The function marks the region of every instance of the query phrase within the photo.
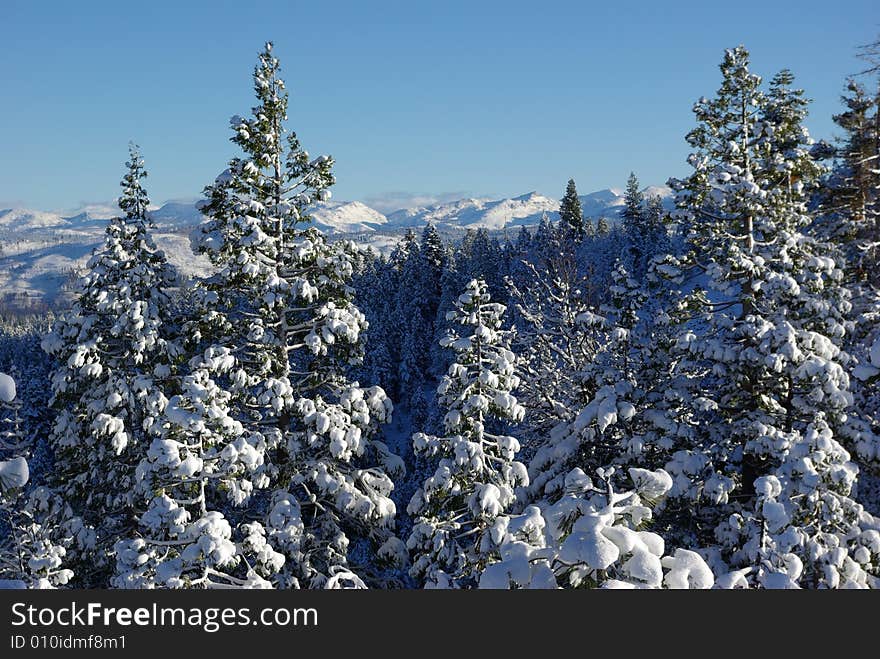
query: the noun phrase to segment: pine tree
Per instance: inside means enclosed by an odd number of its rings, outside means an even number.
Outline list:
[[[65,524],[72,516],[59,497],[44,487],[27,488],[31,485],[31,470],[29,462],[34,450],[32,442],[25,436],[20,415],[21,403],[14,378],[0,372],[0,467],[0,522],[5,532],[0,537],[0,588],[51,588],[68,584],[73,576],[73,571],[65,566],[67,550],[74,544],[73,532],[78,528],[73,524]]]
[[[365,357],[361,371],[365,380],[382,382],[391,393],[397,390],[397,360],[393,357],[398,344],[394,343],[395,330],[393,314],[398,286],[398,274],[384,255],[380,255],[369,264],[364,273],[354,282],[356,292],[356,305],[362,310],[369,325],[364,337]]]
[[[629,264],[632,274],[638,281],[643,279],[649,267],[653,256],[667,252],[670,247],[666,227],[663,219],[665,215],[661,199],[657,196],[646,198],[634,173],[630,173],[624,196],[625,205],[621,213],[623,229],[628,244]]]
[[[581,240],[585,236],[584,218],[580,201],[577,192],[574,179],[569,179],[565,193],[560,203],[560,207],[559,214],[562,225],[569,234],[577,241]]]
[[[448,248],[445,260],[445,267],[441,275],[440,287],[441,291],[434,323],[434,330],[431,348],[431,376],[438,381],[445,373],[448,367],[448,357],[441,343],[449,331],[447,318],[450,312],[454,310],[457,299],[466,282],[463,275],[459,269],[459,262],[462,257],[461,253],[454,249]]]
[[[750,71],[748,52],[742,46],[726,52],[721,68],[724,81],[715,100],[700,99],[694,109],[699,125],[686,137],[694,152],[688,160],[696,171],[684,181],[670,181],[678,193],[679,218],[691,229],[692,261],[708,277],[708,294],[694,293],[703,310],[705,329],[686,324],[678,339],[683,368],[696,388],[677,391],[691,412],[677,420],[676,433],[691,446],[675,453],[666,468],[676,481],[692,481],[693,531],[705,542],[717,538],[724,558],[734,568],[751,568],[751,583],[768,587],[800,583],[816,587],[865,586],[875,578],[878,560],[869,554],[863,561],[863,509],[850,496],[858,471],[830,429],[843,421],[851,400],[839,345],[844,333],[843,315],[849,306],[836,261],[823,255],[828,249],[802,232],[810,223],[805,196],[819,173],[809,153],[810,138],[802,123],[806,110],[799,93],[791,91],[787,74],[775,79],[767,95],[761,89],[761,78]],[[829,542],[840,550],[829,554]]]
[[[589,218],[585,218],[584,223],[584,238],[592,238],[596,236],[597,231],[593,224],[592,220]]]
[[[659,195],[654,195],[648,198],[646,208],[646,221],[648,230],[652,236],[661,241],[660,244],[655,246],[655,254],[661,254],[666,253],[669,246],[668,233],[665,224],[665,219],[667,215],[662,199]]]
[[[865,467],[873,470],[880,456],[877,452],[880,444],[876,436],[877,420],[880,416],[880,400],[876,395],[876,385],[864,375],[871,370],[871,349],[880,312],[877,269],[880,246],[880,172],[876,164],[880,161],[880,97],[871,100],[861,85],[850,79],[847,85],[848,94],[842,97],[846,110],[832,118],[844,132],[835,147],[813,149],[815,157],[834,158],[834,166],[818,193],[820,216],[812,229],[822,238],[830,240],[837,249],[836,258],[844,263],[843,280],[851,294],[852,307],[848,317],[847,333],[842,346],[849,357],[854,408],[843,425],[834,430],[846,436]]]
[[[140,537],[124,538],[116,542],[117,570],[114,585],[121,588],[250,586],[271,587],[264,578],[279,572],[286,558],[265,541],[265,532],[259,522],[244,526],[246,536],[239,546],[232,540],[233,528],[220,509],[227,505],[237,505],[250,498],[253,489],[267,486],[268,476],[263,469],[265,447],[258,436],[246,434],[243,424],[230,416],[230,393],[219,388],[215,380],[234,367],[235,361],[229,352],[208,350],[181,381],[180,391],[165,404],[161,435],[155,439],[138,467],[137,495],[149,504],[139,520]],[[245,553],[258,542],[254,538],[262,540],[248,563]]]
[[[411,574],[431,586],[446,587],[474,587],[481,570],[496,557],[496,538],[492,533],[493,523],[515,503],[515,488],[528,484],[525,467],[515,459],[520,445],[515,438],[494,432],[493,422],[520,422],[525,411],[511,392],[520,384],[515,371],[516,360],[509,348],[509,332],[501,329],[505,306],[490,301],[487,285],[481,280],[471,280],[450,314],[454,324],[443,344],[456,352],[456,358],[438,388],[439,402],[447,411],[444,421],[447,435],[440,437],[417,433],[413,437],[414,449],[418,454],[437,459],[435,472],[414,495],[407,510],[416,520],[406,544],[414,556]]]
[[[441,237],[433,225],[429,224],[423,231],[420,243],[407,247],[407,257],[401,266],[400,279],[401,284],[397,290],[396,323],[400,330],[399,389],[398,400],[410,403],[410,399],[427,381],[431,365],[432,339],[435,333],[435,322],[442,293],[442,279],[447,256]]]
[[[589,303],[589,281],[579,273],[573,262],[553,273],[539,269],[529,261],[523,264],[525,275],[519,284],[511,280],[509,284],[516,312],[521,321],[517,323],[516,347],[521,356],[521,371],[523,375],[521,398],[526,409],[527,429],[523,438],[524,454],[531,455],[546,442],[551,430],[557,425],[570,420],[576,409],[586,401],[586,394],[580,386],[579,374],[595,355],[597,346],[591,325],[597,317]]]
[[[243,495],[232,502],[244,506],[255,488],[271,490],[268,513],[262,521],[243,522],[232,532],[266,539],[271,549],[287,557],[274,574],[263,575],[274,585],[308,587],[362,586],[367,567],[352,564],[348,550],[352,542],[393,543],[394,505],[388,496],[394,486],[386,470],[395,471],[401,464],[375,436],[379,424],[389,420],[392,406],[381,387],[363,387],[347,378],[347,370],[362,360],[361,336],[367,321],[354,303],[351,285],[357,248],[350,242],[329,243],[318,229],[307,226],[309,204],[329,198],[333,160],[326,156],[311,158],[292,131],[285,136],[288,95],[270,42],[261,53],[253,75],[257,102],[251,118],[232,117],[233,141],[245,155],[231,159],[228,169],[206,188],[201,211],[210,219],[198,229],[197,246],[219,266],[219,273],[204,286],[203,313],[188,326],[189,335],[197,339],[192,365],[197,370],[209,354],[234,362],[215,375],[218,388],[229,394],[230,416],[242,424],[247,442],[264,463],[238,485]],[[248,582],[247,574],[238,573],[234,578]]]
[[[726,573],[716,584],[715,575],[699,553],[679,548],[665,556],[665,541],[660,535],[644,528],[652,516],[651,506],[664,497],[671,485],[671,477],[662,470],[652,471],[636,468],[629,469],[629,487],[627,491],[616,491],[612,483],[614,468],[596,470],[596,483],[581,469],[575,468],[564,477],[564,495],[552,504],[531,505],[520,515],[500,516],[493,530],[499,539],[501,560],[488,565],[480,576],[479,587],[495,589],[601,588],[628,589],[706,589],[714,587],[733,588],[746,586],[741,572]]]
[[[876,103],[856,81],[850,80],[847,84],[847,95],[842,96],[845,111],[832,117],[834,121],[845,133],[830,154],[835,160],[835,166],[820,192],[821,209],[828,225],[826,233],[840,245],[852,266],[851,271],[857,282],[870,280],[876,272],[877,255],[880,242],[880,180],[877,150],[880,139],[874,118],[879,115]]]
[[[550,220],[546,213],[543,213],[534,238],[532,242],[533,253],[531,259],[534,263],[543,269],[551,270],[557,267],[557,262],[562,255],[561,247],[558,235],[556,229]]]
[[[172,336],[166,289],[174,282],[174,272],[149,235],[148,198],[141,181],[147,176],[138,149],[132,145],[119,205],[124,214],[109,221],[103,244],[92,253],[87,272],[78,282],[77,298],[69,312],[58,321],[43,342],[43,348],[57,359],[59,364],[52,378],[53,406],[58,412],[49,438],[56,455],[55,483],[77,517],[96,530],[96,544],[76,554],[78,560],[95,572],[93,585],[104,585],[112,565],[111,553],[116,537],[134,527],[137,509],[131,495],[135,487],[135,469],[157,431],[164,397],[162,390],[176,365],[179,350]],[[83,569],[76,569],[79,576],[87,577]]]
[[[645,212],[644,203],[644,196],[640,189],[639,182],[635,174],[631,172],[628,179],[624,195],[624,207],[621,214],[625,231],[629,234],[634,235],[638,233],[642,227]]]
[[[507,292],[503,279],[503,262],[500,244],[497,239],[490,237],[487,229],[480,228],[476,230],[468,230],[461,243],[460,254],[457,264],[460,275],[467,281],[477,278],[485,280],[491,295],[497,300],[506,300]]]
[[[577,332],[587,337],[590,354],[575,357],[576,364],[566,364],[571,381],[564,389],[578,391],[578,397],[567,401],[566,405],[571,411],[546,433],[548,438],[539,448],[529,467],[532,494],[536,496],[552,496],[563,489],[565,475],[577,467],[588,473],[595,473],[597,469],[625,464],[624,456],[641,453],[634,445],[643,434],[637,426],[641,419],[637,414],[643,412],[645,395],[650,383],[642,382],[640,370],[646,366],[645,355],[637,355],[639,314],[647,298],[646,293],[619,262],[613,274],[610,304],[603,306],[603,316],[586,310],[575,317]]]

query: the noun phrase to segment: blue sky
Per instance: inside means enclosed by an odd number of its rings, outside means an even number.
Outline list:
[[[149,189],[153,201],[197,197],[235,152],[229,138],[228,118],[252,107],[251,71],[264,40],[273,39],[291,95],[290,124],[311,154],[331,153],[337,160],[335,199],[361,199],[382,209],[465,195],[509,196],[534,190],[560,197],[568,177],[574,177],[582,193],[606,187],[622,187],[631,169],[648,185],[687,171],[684,135],[692,126],[692,101],[717,90],[722,49],[743,43],[752,51],[754,71],[768,77],[784,66],[792,69],[814,103],[808,125],[816,138],[829,136],[845,76],[861,70],[854,48],[878,37],[880,17],[875,0],[841,2],[663,2],[427,2],[221,2],[52,2],[2,0],[3,52],[0,63],[0,208],[18,204],[43,209],[66,209],[115,198],[129,140],[140,143],[150,172]]]

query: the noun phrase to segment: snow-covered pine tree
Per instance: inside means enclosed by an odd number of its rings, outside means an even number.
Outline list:
[[[595,475],[602,469],[611,477],[611,469],[615,469],[614,489],[629,489],[630,483],[625,480],[630,468],[658,470],[666,464],[675,447],[666,420],[677,403],[670,351],[677,327],[675,320],[680,313],[673,302],[676,291],[667,280],[675,280],[679,269],[674,258],[667,256],[655,258],[643,284],[636,281],[619,261],[613,271],[608,300],[597,312],[587,311],[578,318],[581,330],[591,341],[593,354],[577,366],[570,376],[573,388],[580,392],[580,398],[572,404],[568,416],[549,429],[529,465],[530,481],[529,500],[554,502],[565,490],[565,482],[573,468]]]
[[[417,282],[420,293],[423,297],[422,312],[429,334],[423,348],[427,356],[425,377],[427,378],[434,374],[433,370],[434,338],[438,333],[440,329],[437,325],[442,313],[445,319],[445,313],[449,309],[441,309],[442,304],[450,302],[448,298],[444,297],[444,276],[447,270],[451,268],[450,260],[451,252],[444,243],[439,233],[433,224],[428,224],[423,231],[421,240],[420,251],[422,266]]]
[[[139,517],[139,535],[121,538],[114,547],[117,561],[114,585],[121,588],[192,587],[271,587],[264,578],[275,574],[283,567],[286,557],[267,544],[264,527],[257,522],[242,525],[243,537],[238,545],[233,541],[233,527],[221,511],[225,507],[240,505],[250,498],[253,490],[266,487],[269,479],[264,467],[265,446],[258,434],[247,434],[241,422],[230,416],[230,393],[219,387],[216,380],[228,373],[236,364],[228,349],[210,350],[191,361],[189,374],[181,378],[178,392],[163,407],[161,434],[155,438],[137,469],[137,495],[147,508]]]
[[[391,391],[396,385],[396,362],[392,357],[396,346],[392,344],[393,326],[393,311],[395,299],[397,273],[384,255],[379,255],[367,264],[366,270],[353,282],[357,293],[356,304],[363,311],[368,323],[368,329],[364,336],[366,348],[364,362],[359,370],[364,374],[363,380],[381,382]]]
[[[461,255],[457,250],[449,247],[446,252],[443,269],[440,280],[440,295],[437,306],[437,311],[434,321],[434,331],[431,348],[431,362],[430,373],[435,380],[439,380],[448,368],[446,351],[441,344],[448,331],[447,315],[455,308],[455,304],[466,282],[462,282],[463,276],[459,271],[458,265]]]
[[[582,469],[576,468],[566,475],[564,494],[552,504],[530,505],[521,515],[502,515],[496,521],[491,533],[498,539],[500,560],[488,565],[480,575],[479,587],[485,589],[605,588],[610,589],[707,589],[712,587],[737,588],[746,585],[744,574],[747,570],[725,574],[717,583],[711,569],[699,553],[680,548],[666,554],[666,544],[660,535],[644,528],[652,517],[652,504],[663,498],[671,486],[671,479],[666,472],[634,468],[629,470],[629,490],[615,491],[612,481],[615,469],[598,469],[596,473],[597,485]]]
[[[650,236],[647,230],[647,216],[644,196],[641,191],[638,179],[633,171],[628,178],[624,194],[624,206],[620,213],[622,221],[622,227],[627,240],[628,266],[637,278],[641,278],[647,266],[648,253],[653,247]]]
[[[390,378],[383,381],[383,385],[394,399],[403,400],[409,396],[403,381],[407,374],[404,357],[404,347],[408,340],[410,333],[411,315],[406,307],[406,302],[410,300],[410,287],[405,284],[407,274],[411,275],[420,256],[420,249],[418,239],[414,230],[410,228],[395,246],[389,257],[389,266],[386,270],[383,283],[388,288],[381,292],[388,297],[386,315],[383,320],[385,324],[383,338],[383,342],[387,348],[392,373]]]
[[[58,320],[42,345],[59,363],[52,378],[53,406],[58,411],[50,437],[57,461],[52,480],[76,516],[95,529],[95,544],[72,553],[81,565],[75,570],[83,586],[105,586],[112,566],[111,550],[118,536],[129,531],[135,524],[134,492],[136,467],[154,437],[164,395],[161,391],[176,365],[179,353],[167,313],[167,287],[173,284],[175,274],[149,235],[148,197],[141,181],[147,176],[138,148],[132,145],[119,201],[123,214],[109,221],[103,244],[95,250],[77,286],[77,296],[69,312]]]
[[[876,99],[869,98],[863,86],[850,79],[842,101],[846,109],[832,118],[843,133],[835,146],[820,150],[819,155],[834,159],[833,166],[817,193],[821,215],[814,228],[814,232],[836,244],[846,262],[845,280],[852,292],[854,308],[852,316],[856,326],[849,339],[851,351],[870,330],[866,326],[874,321],[869,317],[876,312],[878,257],[880,253],[880,156],[880,134],[877,127],[879,113]]]
[[[761,89],[761,78],[750,71],[748,51],[741,46],[727,51],[721,66],[723,81],[715,100],[702,99],[693,107],[699,124],[686,138],[694,151],[688,160],[696,171],[684,180],[672,180],[680,217],[691,230],[692,262],[705,276],[709,291],[702,304],[704,325],[690,323],[677,341],[691,380],[700,386],[680,392],[694,424],[681,418],[671,428],[692,445],[675,453],[667,466],[679,495],[691,496],[693,531],[697,543],[718,539],[722,558],[733,568],[752,568],[751,583],[768,587],[798,584],[827,587],[872,585],[877,574],[878,557],[869,548],[877,523],[850,496],[858,471],[830,429],[843,421],[851,400],[839,345],[845,333],[842,315],[849,308],[836,262],[825,255],[828,249],[802,232],[810,222],[805,197],[818,172],[809,152],[810,138],[802,124],[805,110],[799,94],[788,89],[789,77],[775,79],[768,96]]]
[[[851,292],[852,306],[843,347],[850,359],[849,364],[854,407],[843,427],[834,429],[849,437],[864,468],[876,470],[878,456],[872,448],[876,442],[874,435],[880,428],[880,400],[874,379],[866,376],[872,372],[872,350],[880,315],[880,293],[878,273],[880,250],[880,129],[880,96],[871,99],[861,84],[850,78],[847,84],[847,93],[841,98],[846,110],[832,118],[843,132],[835,147],[823,143],[814,150],[819,157],[834,157],[833,167],[818,192],[820,216],[811,229],[822,238],[829,240],[835,245],[843,262],[843,280]]]
[[[590,218],[586,217],[584,219],[584,237],[588,239],[596,236],[596,228]]]
[[[576,241],[580,240],[585,236],[584,218],[580,201],[577,192],[575,181],[571,178],[568,182],[564,195],[560,203],[559,215],[562,228]]]
[[[548,439],[552,428],[561,423],[570,421],[576,411],[587,399],[579,377],[581,371],[595,356],[597,346],[592,325],[597,317],[589,303],[590,281],[579,274],[574,259],[559,263],[553,273],[539,269],[529,261],[522,262],[524,274],[519,283],[509,280],[511,295],[519,319],[515,343],[521,357],[520,368],[523,378],[520,397],[526,409],[526,422],[522,439],[524,456],[532,456]]]
[[[496,301],[507,299],[507,291],[503,278],[503,261],[500,244],[497,238],[490,237],[488,230],[484,227],[476,230],[468,229],[460,244],[459,257],[457,261],[458,272],[465,282],[478,278],[482,279],[486,282],[489,292]]]
[[[471,280],[450,314],[453,325],[443,343],[457,354],[438,390],[439,402],[447,411],[445,418],[446,436],[432,436],[417,432],[412,439],[417,453],[436,460],[436,470],[414,495],[407,509],[416,522],[406,543],[413,556],[411,575],[434,587],[471,587],[476,585],[480,571],[497,557],[497,537],[490,532],[496,519],[510,509],[515,500],[515,488],[527,485],[526,468],[515,459],[520,445],[515,438],[497,432],[506,423],[517,423],[523,419],[524,410],[511,393],[520,382],[515,370],[515,357],[509,348],[509,332],[501,328],[505,306],[491,302],[486,283],[481,280]]]
[[[841,98],[846,110],[833,116],[834,123],[844,132],[836,146],[830,149],[828,155],[834,158],[834,166],[819,192],[820,208],[824,216],[821,229],[840,244],[850,264],[850,273],[856,282],[874,281],[880,248],[880,174],[878,147],[880,137],[877,133],[875,117],[880,116],[876,101],[867,94],[863,86],[849,79],[846,92]]]
[[[652,233],[661,243],[655,245],[654,254],[663,254],[667,252],[669,247],[668,234],[665,224],[665,219],[667,214],[663,204],[662,197],[658,195],[650,195],[646,202],[646,219],[649,229]]]
[[[641,191],[639,182],[634,172],[630,172],[624,193],[624,207],[621,211],[621,215],[625,231],[631,235],[637,235],[641,227],[645,210],[644,205],[644,196]]]
[[[19,415],[20,402],[17,396],[15,381],[8,374],[0,373],[0,476],[0,526],[5,530],[0,539],[0,588],[50,588],[66,585],[73,576],[73,571],[64,566],[67,550],[73,540],[69,531],[63,524],[64,519],[70,518],[70,511],[65,508],[60,499],[44,487],[33,488],[29,493],[25,489],[29,484],[31,472],[28,460],[33,448],[28,438],[24,436]]]
[[[531,258],[532,262],[542,268],[547,268],[552,267],[554,260],[559,254],[559,241],[556,230],[545,211],[542,216],[532,241],[532,254]]]
[[[640,187],[636,175],[632,172],[628,179],[624,195],[624,207],[621,213],[622,227],[627,240],[631,274],[639,281],[643,279],[655,254],[665,253],[669,247],[666,228],[663,221],[664,211],[659,197],[646,198]]]
[[[247,442],[261,454],[268,482],[250,481],[250,486],[265,484],[272,491],[262,526],[269,544],[288,558],[271,579],[274,585],[309,587],[363,585],[367,566],[352,566],[348,549],[352,541],[374,542],[388,548],[396,510],[389,497],[393,484],[388,474],[402,465],[375,436],[377,425],[390,419],[391,404],[380,387],[363,388],[346,377],[347,369],[362,360],[361,334],[367,322],[354,303],[350,282],[355,246],[346,242],[330,244],[317,228],[307,228],[309,204],[329,197],[333,160],[326,156],[311,158],[292,131],[285,137],[288,97],[270,42],[261,53],[253,75],[257,102],[251,118],[232,117],[233,141],[243,151],[206,191],[201,210],[208,218],[196,237],[196,246],[221,268],[218,275],[205,284],[204,314],[190,325],[190,334],[199,339],[199,354],[227,354],[235,363],[217,379],[217,385],[229,394],[230,417],[242,424]],[[246,524],[239,529],[250,537],[254,528]]]
[[[399,372],[400,391],[399,400],[408,404],[417,390],[421,389],[429,378],[435,324],[442,292],[442,277],[446,264],[447,254],[440,236],[435,227],[429,223],[423,231],[420,244],[413,244],[407,248],[407,259],[402,263],[400,285],[397,290],[396,322],[401,332]]]
[[[570,413],[551,428],[547,429],[548,438],[538,450],[529,466],[531,495],[535,500],[545,497],[555,498],[564,490],[564,478],[574,467],[593,474],[598,469],[626,464],[629,458],[639,455],[641,446],[636,424],[643,423],[646,389],[659,383],[643,383],[640,370],[646,366],[646,355],[637,353],[641,346],[634,335],[639,329],[639,313],[647,298],[646,292],[631,276],[619,262],[612,275],[611,301],[601,309],[603,316],[586,310],[574,318],[579,331],[588,337],[592,355],[577,355],[573,363],[566,365],[572,381],[567,388],[579,391],[579,399],[569,401]]]

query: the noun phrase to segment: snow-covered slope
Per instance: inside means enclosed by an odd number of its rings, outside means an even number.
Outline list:
[[[162,226],[176,226],[181,227],[200,223],[204,218],[201,213],[196,207],[196,201],[183,202],[179,201],[170,201],[155,210],[150,211],[150,215],[156,224]]]
[[[429,223],[450,227],[502,229],[510,226],[537,225],[545,212],[552,221],[558,219],[559,201],[542,195],[535,191],[522,196],[500,200],[478,199],[465,199],[433,206],[399,210],[388,215],[388,227],[419,227]],[[612,221],[616,220],[624,204],[623,191],[611,188],[597,191],[579,197],[585,217],[594,218],[605,217]],[[651,186],[643,190],[645,197],[659,195],[664,201],[664,205],[671,208],[672,191],[667,187]]]
[[[618,215],[620,210],[624,205],[624,200],[622,191],[615,188],[610,188],[597,191],[584,195],[579,196],[584,217],[593,218],[606,217],[610,219],[615,219]]]
[[[57,213],[40,211],[20,208],[4,209],[0,210],[0,229],[7,231],[13,231],[31,229],[36,229],[65,226],[69,223]]]
[[[0,308],[22,309],[65,306],[70,298],[74,277],[84,269],[93,249],[100,245],[106,220],[101,225],[96,224],[91,230],[69,231],[46,233],[42,239],[21,239],[5,244],[0,252]],[[210,272],[211,266],[206,257],[193,254],[190,248],[188,235],[178,233],[167,233],[160,230],[153,235],[158,246],[165,251],[169,261],[183,277],[204,276]]]
[[[353,233],[376,230],[388,222],[386,216],[379,212],[358,201],[346,202],[327,201],[314,204],[309,211],[315,225],[327,233]]]
[[[545,212],[552,215],[558,211],[559,201],[534,192],[514,198],[497,200],[481,199],[467,199],[426,207],[399,210],[388,215],[389,226],[398,227],[414,227],[423,226],[429,223],[440,225],[473,228],[502,229],[509,226],[537,224]]]
[[[109,219],[117,215],[120,211],[118,205],[114,202],[98,203],[87,203],[77,207],[63,211],[55,211],[64,218],[80,215],[84,213],[95,219]]]

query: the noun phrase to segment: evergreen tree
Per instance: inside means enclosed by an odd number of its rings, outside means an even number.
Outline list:
[[[500,539],[500,560],[487,566],[480,575],[479,588],[545,589],[549,588],[684,589],[732,588],[746,585],[741,573],[726,574],[716,582],[713,572],[699,553],[679,548],[665,556],[665,543],[661,536],[644,528],[652,516],[651,506],[663,498],[672,482],[667,472],[633,468],[629,470],[630,488],[625,492],[615,491],[612,482],[615,469],[597,469],[597,484],[578,467],[565,476],[565,494],[554,503],[528,506],[523,514],[499,517],[493,530]]]
[[[644,356],[636,354],[636,332],[640,311],[646,300],[646,294],[619,263],[613,273],[612,303],[603,307],[604,316],[584,310],[574,318],[577,332],[588,337],[589,355],[578,354],[566,368],[572,381],[563,390],[578,392],[578,396],[565,402],[570,411],[546,432],[548,439],[538,450],[529,468],[532,492],[536,496],[551,496],[563,489],[565,475],[576,467],[588,473],[621,463],[621,457],[634,454],[634,437],[640,434],[635,426],[641,420],[637,415],[644,407],[644,397],[649,383],[641,382],[640,371],[645,365]]]
[[[555,274],[540,270],[531,263],[526,261],[524,268],[526,274],[518,284],[510,280],[511,297],[521,322],[517,323],[516,347],[521,355],[521,370],[523,377],[520,392],[526,411],[527,429],[523,438],[524,454],[529,456],[546,443],[552,429],[559,424],[570,420],[576,409],[586,401],[586,395],[581,386],[579,374],[595,355],[596,343],[591,325],[597,317],[590,306],[586,292],[591,283],[579,274],[572,261],[567,268],[557,270]]]
[[[136,147],[131,148],[119,204],[124,214],[109,221],[103,244],[92,253],[87,272],[78,282],[77,298],[69,312],[57,322],[42,344],[59,364],[52,378],[53,406],[58,412],[50,436],[58,464],[52,478],[75,514],[96,531],[96,544],[76,554],[77,559],[94,571],[94,585],[104,585],[112,567],[111,552],[117,537],[133,529],[138,508],[131,495],[135,488],[135,469],[158,430],[165,386],[178,361],[179,349],[172,337],[166,290],[174,281],[174,272],[149,235],[148,198],[141,182],[147,175]],[[84,569],[76,569],[78,575],[87,578]]]
[[[448,360],[447,351],[440,345],[448,332],[448,314],[455,309],[455,304],[461,291],[465,285],[462,274],[459,270],[459,261],[463,256],[456,250],[449,248],[445,260],[445,267],[441,275],[440,287],[441,292],[434,321],[433,341],[431,347],[431,374],[434,379],[439,380],[446,373]]]
[[[799,94],[787,89],[789,77],[776,78],[768,96],[761,89],[761,78],[750,72],[748,52],[742,47],[727,51],[721,66],[723,82],[715,100],[700,99],[694,109],[699,124],[686,138],[694,151],[689,160],[696,171],[684,181],[673,181],[682,220],[691,228],[692,262],[707,274],[709,294],[694,293],[703,310],[704,331],[686,325],[677,341],[690,382],[699,386],[677,392],[692,412],[678,418],[675,432],[691,446],[674,454],[666,468],[677,483],[691,481],[687,496],[694,496],[693,531],[705,542],[717,538],[725,560],[734,568],[751,568],[751,582],[768,587],[801,583],[815,587],[866,586],[876,577],[877,558],[862,556],[864,510],[850,496],[858,471],[830,428],[843,421],[851,400],[839,346],[844,330],[842,314],[849,308],[835,261],[823,255],[828,249],[802,232],[812,219],[807,215],[806,192],[815,182],[817,171],[809,152],[810,139],[802,124],[805,111]]]
[[[279,572],[285,562],[285,555],[276,551],[266,542],[264,528],[258,523],[243,526],[246,536],[238,548],[234,542],[232,525],[220,510],[227,505],[238,505],[250,498],[254,487],[266,487],[269,477],[263,469],[265,447],[256,436],[246,434],[243,424],[230,416],[230,393],[221,389],[215,381],[236,364],[230,352],[208,350],[200,360],[191,364],[191,373],[181,379],[180,392],[166,402],[161,435],[154,440],[138,468],[137,494],[149,504],[140,518],[141,536],[120,540],[116,543],[117,569],[114,585],[121,588],[186,587],[271,587],[263,577]],[[258,543],[259,547],[249,562],[244,554]]]
[[[646,199],[639,187],[639,183],[634,173],[630,173],[624,196],[625,205],[621,213],[623,229],[628,244],[629,264],[632,274],[638,281],[643,279],[649,267],[653,256],[667,252],[670,246],[664,221],[665,212],[662,206],[662,201],[657,195]]]
[[[427,382],[431,365],[432,341],[435,331],[435,322],[442,293],[442,277],[446,262],[447,254],[439,234],[432,224],[428,224],[422,233],[421,242],[408,248],[408,255],[402,266],[400,285],[397,292],[396,318],[402,334],[400,343],[399,400],[411,403],[410,398]]]
[[[515,358],[509,347],[509,332],[501,329],[505,306],[490,301],[487,285],[481,280],[471,280],[450,314],[454,324],[443,344],[456,352],[456,358],[438,388],[439,402],[447,411],[444,421],[447,435],[440,437],[417,433],[413,437],[414,449],[418,454],[437,459],[435,472],[414,495],[407,510],[416,520],[406,544],[414,556],[411,574],[433,587],[474,587],[481,569],[496,559],[497,539],[492,533],[494,522],[514,504],[516,487],[528,484],[525,467],[515,459],[520,445],[515,438],[493,432],[493,420],[516,423],[522,420],[525,411],[511,392],[520,384],[515,371]]]
[[[875,100],[869,97],[862,86],[850,79],[847,84],[847,94],[841,98],[847,110],[834,116],[833,120],[844,133],[837,146],[830,151],[836,163],[820,193],[821,210],[826,216],[827,234],[839,243],[852,267],[851,272],[856,282],[875,281],[878,247],[880,239],[880,169],[877,165],[880,139],[874,118],[879,115]]]
[[[4,373],[0,373],[0,486],[0,525],[5,530],[0,539],[0,588],[50,588],[66,585],[74,575],[71,569],[65,567],[67,550],[73,543],[71,527],[65,528],[63,521],[70,518],[70,511],[64,508],[61,500],[44,487],[38,487],[29,492],[25,491],[32,477],[29,460],[33,447],[23,431],[19,414],[21,402],[17,395],[15,379]]]
[[[662,244],[656,249],[656,253],[664,253],[664,247],[668,247],[668,238],[665,223],[665,219],[667,214],[664,208],[662,198],[658,195],[654,195],[648,198],[646,208],[646,221],[650,232],[661,240]]]
[[[195,243],[220,269],[204,286],[201,312],[185,328],[192,343],[191,375],[181,383],[180,408],[197,418],[181,426],[174,439],[196,449],[192,482],[207,482],[211,490],[203,497],[208,501],[229,500],[235,507],[227,512],[242,522],[234,526],[215,510],[205,509],[200,495],[185,500],[190,521],[182,539],[192,542],[194,533],[209,533],[221,547],[211,570],[226,570],[232,585],[252,585],[252,576],[242,563],[250,548],[271,556],[281,554],[286,559],[263,562],[261,577],[276,586],[310,587],[362,586],[369,575],[349,559],[350,542],[393,543],[394,505],[389,497],[393,484],[384,468],[397,469],[401,462],[374,438],[378,424],[390,419],[391,404],[380,387],[363,388],[347,379],[346,370],[361,361],[365,318],[352,301],[351,281],[356,248],[350,243],[329,244],[319,230],[307,226],[309,204],[329,197],[327,189],[334,181],[330,157],[311,158],[292,131],[285,137],[288,97],[271,44],[267,44],[253,73],[257,103],[251,118],[232,117],[233,141],[245,155],[231,159],[228,169],[206,188],[201,210],[209,219],[195,234]],[[228,480],[212,478],[214,455],[247,453],[246,470],[232,469]],[[259,521],[238,512],[261,489],[269,490],[267,512]],[[227,422],[204,444],[199,437],[211,430],[215,412],[242,426],[241,434]],[[151,552],[151,529],[143,519],[138,553]],[[158,517],[177,499],[153,501]],[[185,579],[172,585],[205,585],[206,581]],[[169,431],[178,422],[171,412]],[[243,558],[230,553],[235,545]]]
[[[640,185],[635,173],[631,172],[628,179],[624,195],[624,207],[621,214],[625,231],[631,235],[638,234],[642,227],[645,212],[644,203],[644,196],[640,189]]]
[[[584,238],[591,238],[595,236],[597,232],[593,224],[592,220],[589,218],[584,218]]]
[[[577,241],[581,240],[585,234],[584,218],[580,201],[577,192],[574,179],[569,179],[565,193],[560,203],[560,207],[559,214],[562,225],[569,234]]]

